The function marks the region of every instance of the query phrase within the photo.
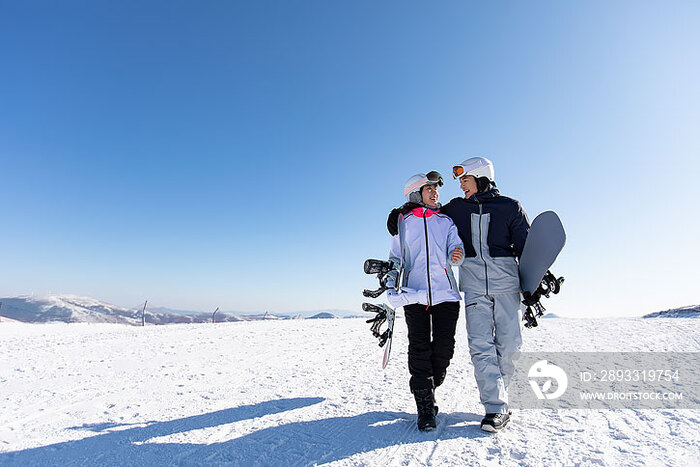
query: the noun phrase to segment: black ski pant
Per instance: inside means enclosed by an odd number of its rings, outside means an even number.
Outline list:
[[[409,383],[412,392],[421,389],[431,389],[440,385],[444,379],[447,368],[454,353],[456,326],[459,314],[460,302],[444,302],[427,308],[426,305],[416,304],[404,306],[404,314],[408,329],[408,365],[411,378]]]

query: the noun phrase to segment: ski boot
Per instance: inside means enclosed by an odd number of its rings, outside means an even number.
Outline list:
[[[416,402],[418,415],[417,421],[418,429],[421,431],[433,431],[436,427],[436,412],[434,402],[434,395],[432,389],[421,389],[412,391]]]

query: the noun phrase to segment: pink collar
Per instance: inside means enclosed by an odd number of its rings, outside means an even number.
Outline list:
[[[419,208],[414,208],[412,211],[413,215],[420,218],[424,218],[422,217],[428,218],[434,214],[439,212],[439,210],[432,210],[428,208],[418,207]]]

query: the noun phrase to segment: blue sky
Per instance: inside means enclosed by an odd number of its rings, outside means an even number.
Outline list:
[[[414,173],[437,169],[447,176],[452,165],[477,154],[493,159],[500,191],[521,201],[531,218],[547,208],[560,212],[569,240],[553,271],[566,277],[565,291],[545,306],[563,316],[633,315],[697,303],[698,233],[700,130],[700,6],[695,2],[438,2],[148,2],[0,2],[0,220],[0,296],[54,293],[86,295],[128,306],[147,300],[173,308],[287,312],[329,308],[359,310],[362,288],[374,286],[374,280],[360,271],[365,257],[386,257],[390,240],[384,226],[388,210],[402,203],[402,184]],[[442,202],[462,194],[451,179],[440,193]]]

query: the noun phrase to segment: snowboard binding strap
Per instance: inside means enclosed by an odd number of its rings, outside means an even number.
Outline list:
[[[387,328],[384,332],[381,332],[381,327],[387,320],[387,312],[392,310],[387,310],[385,305],[376,305],[369,303],[363,303],[362,306],[363,311],[376,313],[375,317],[368,320],[365,322],[373,324],[370,329],[374,337],[379,338],[379,346],[383,347],[391,336],[391,330]]]
[[[546,309],[540,302],[542,296],[549,298],[550,294],[558,294],[564,281],[564,277],[556,278],[552,272],[548,270],[545,274],[540,284],[534,293],[527,292],[523,292],[523,299],[522,303],[527,307],[523,315],[524,327],[531,328],[538,326],[537,318],[543,316]]]
[[[364,272],[367,274],[376,274],[380,284],[380,287],[375,290],[364,289],[363,296],[370,298],[376,298],[390,288],[387,284],[389,279],[392,278],[390,272],[396,270],[393,264],[389,261],[374,259],[367,259],[364,264]]]

